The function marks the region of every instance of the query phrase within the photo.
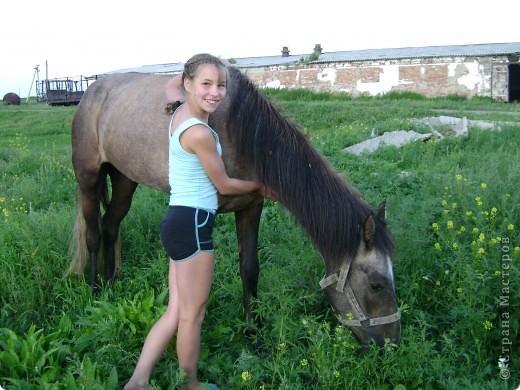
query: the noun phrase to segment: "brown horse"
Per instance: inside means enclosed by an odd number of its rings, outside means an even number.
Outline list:
[[[325,260],[326,276],[320,283],[341,322],[350,327],[361,343],[366,344],[372,340],[381,347],[387,338],[398,344],[400,336],[400,312],[396,303],[391,257],[394,243],[384,221],[384,204],[376,212],[361,198],[360,194],[335,172],[325,160],[312,146],[296,124],[282,114],[281,110],[263,96],[245,75],[231,67],[226,100],[210,118],[209,124],[219,132],[227,172],[232,177],[255,180],[274,190],[281,204],[289,210],[306,231]],[[120,74],[101,78],[88,88],[79,105],[72,123],[72,161],[79,187],[78,215],[76,224],[77,254],[68,272],[83,273],[89,255],[90,263],[90,283],[95,287],[97,275],[97,262],[100,252],[104,258],[106,279],[113,279],[119,264],[119,226],[130,208],[133,194],[139,183],[168,193],[168,116],[163,112],[167,103],[163,90],[170,76],[139,74]],[[219,196],[219,213],[234,212],[239,246],[240,271],[243,285],[243,301],[246,318],[252,320],[250,302],[252,297],[256,297],[259,272],[257,249],[260,216],[264,200],[254,193],[243,196]],[[108,190],[107,175],[111,182],[111,197]],[[104,203],[105,213],[101,216],[100,203]]]

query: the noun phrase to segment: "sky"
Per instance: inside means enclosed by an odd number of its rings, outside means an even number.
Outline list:
[[[294,1],[290,0],[196,0],[192,1],[158,0],[127,1],[117,0],[23,0],[3,1],[0,23],[2,34],[0,41],[0,97],[11,91],[23,97],[36,95],[33,82],[38,64],[40,80],[67,77],[87,76],[144,65],[185,62],[195,53],[206,52],[225,58],[261,57],[281,54],[282,47],[287,46],[291,55],[309,55],[316,44],[321,44],[324,52],[372,49],[514,42],[520,42],[520,31],[518,27],[517,0],[496,0],[492,2],[477,2],[473,0],[438,0],[427,2],[412,0],[373,0],[369,1],[325,0]]]

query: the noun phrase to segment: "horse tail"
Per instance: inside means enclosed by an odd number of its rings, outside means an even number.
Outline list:
[[[73,259],[69,265],[69,269],[65,272],[65,276],[68,276],[72,274],[82,274],[86,265],[88,253],[86,241],[86,223],[82,209],[82,197],[80,192],[78,189],[78,201],[76,219],[72,234],[72,237],[70,242],[69,253]]]
[[[87,263],[88,254],[89,254],[86,240],[87,230],[87,226],[83,211],[83,196],[81,191],[78,187],[77,204],[77,208],[76,219],[72,233],[69,249],[69,256],[72,257],[68,270],[64,273],[66,277],[72,274],[81,274],[83,273]],[[106,173],[102,170],[100,173],[100,183],[101,203],[105,209],[108,207],[109,201],[108,187],[106,181]],[[103,243],[101,241],[101,248]]]
[[[87,232],[87,226],[83,212],[83,197],[81,191],[78,189],[78,202],[76,219],[72,234],[69,250],[69,254],[72,258],[69,267],[64,276],[66,277],[72,274],[82,274],[86,266],[89,252],[87,246],[86,236]],[[107,210],[111,202],[106,170],[102,169],[100,173],[99,182],[100,201],[103,208]],[[114,268],[116,272],[121,268],[121,246],[120,231],[118,231],[117,237],[114,243]],[[101,250],[99,254],[99,265],[104,262],[104,250]],[[104,248],[104,234],[100,235],[100,248]],[[101,215],[98,215],[99,222],[101,226]]]

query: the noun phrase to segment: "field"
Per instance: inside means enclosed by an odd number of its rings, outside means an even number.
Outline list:
[[[355,99],[341,95],[265,91],[268,96],[301,125],[315,147],[375,206],[386,199],[388,223],[397,245],[394,268],[398,300],[403,314],[401,346],[380,356],[375,348],[365,355],[357,355],[357,340],[335,318],[318,283],[324,273],[324,262],[290,214],[277,203],[267,201],[262,217],[259,249],[261,268],[257,309],[263,324],[253,340],[245,336],[248,326],[242,318],[242,298],[233,215],[218,215],[214,236],[217,249],[215,277],[203,330],[200,378],[228,389],[516,389],[520,382],[519,341],[520,309],[520,105],[454,97],[427,99],[411,94]],[[70,126],[75,107],[51,107],[31,103],[16,107],[0,107],[0,386],[6,389],[120,389],[131,374],[146,334],[167,304],[167,260],[158,236],[159,223],[167,206],[167,195],[141,186],[122,228],[123,267],[115,283],[106,284],[99,295],[94,295],[83,278],[63,278],[70,260],[69,245],[76,209],[76,184],[71,165]],[[387,131],[404,129],[425,132],[429,129],[412,125],[411,118],[445,115],[502,122],[500,132],[471,127],[467,137],[450,137],[448,129],[440,129],[448,137],[399,147],[385,147],[372,154],[357,156],[340,152],[343,148]],[[154,389],[176,389],[182,381],[173,343],[154,371],[151,384]],[[499,366],[499,357],[511,358]]]

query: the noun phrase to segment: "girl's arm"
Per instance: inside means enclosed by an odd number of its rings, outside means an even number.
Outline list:
[[[178,101],[184,103],[186,99],[181,89],[181,85],[182,75],[177,75],[169,80],[165,88],[166,97],[169,102],[174,102]]]
[[[253,181],[236,179],[228,176],[222,159],[217,150],[214,136],[204,125],[195,125],[183,133],[181,137],[181,144],[186,151],[197,154],[206,172],[221,195],[239,195],[261,190],[261,185]]]

